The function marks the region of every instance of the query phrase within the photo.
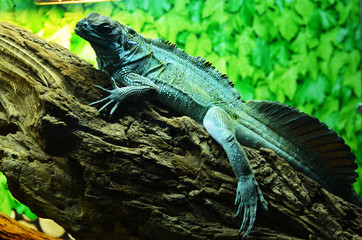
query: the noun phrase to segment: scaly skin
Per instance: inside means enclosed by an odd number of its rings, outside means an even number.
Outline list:
[[[243,220],[239,233],[245,230],[243,238],[248,235],[255,221],[257,208],[257,200],[259,199],[263,208],[267,211],[267,205],[252,171],[247,157],[240,144],[256,148],[267,147],[273,150],[290,162],[293,167],[320,182],[323,186],[350,201],[360,204],[361,202],[355,195],[350,186],[357,175],[352,171],[355,167],[353,154],[336,133],[316,119],[280,103],[264,101],[242,101],[239,94],[232,86],[226,76],[218,72],[207,62],[203,59],[192,57],[172,44],[164,41],[145,38],[129,27],[97,13],[91,13],[86,18],[79,21],[76,26],[75,31],[78,35],[90,42],[96,53],[99,68],[112,76],[113,90],[109,90],[96,86],[110,95],[101,100],[91,103],[91,105],[105,103],[99,110],[100,111],[113,104],[110,114],[112,115],[119,105],[125,101],[145,100],[156,99],[182,114],[190,116],[204,126],[208,132],[224,149],[234,171],[235,176],[238,181],[235,204],[237,208],[236,216],[243,214]],[[336,157],[330,155],[329,151],[336,151],[342,160],[336,161]],[[337,175],[336,179],[328,177],[330,173]],[[321,167],[320,159],[328,167]],[[119,88],[116,82],[120,83],[126,87]],[[342,184],[340,174],[345,181]]]

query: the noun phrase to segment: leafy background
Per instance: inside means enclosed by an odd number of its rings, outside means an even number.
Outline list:
[[[190,54],[203,56],[215,65],[218,70],[227,74],[245,99],[267,99],[280,101],[295,107],[322,120],[343,137],[357,157],[359,178],[353,187],[362,197],[362,115],[358,115],[356,109],[357,104],[362,101],[359,8],[358,0],[228,0],[129,0],[98,3],[45,6],[35,6],[31,0],[0,0],[0,21],[10,22],[23,27],[51,41],[56,42],[96,65],[95,54],[87,42],[74,34],[74,27],[77,21],[91,12],[97,12],[129,25],[151,39],[160,37],[176,43]],[[13,208],[31,215],[27,209],[11,197],[7,189],[5,176],[0,174],[0,194],[7,197],[0,199],[0,211],[7,213]]]

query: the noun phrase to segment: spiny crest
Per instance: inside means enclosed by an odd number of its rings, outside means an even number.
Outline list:
[[[180,48],[174,43],[171,42],[167,40],[159,39],[152,39],[152,44],[153,44],[159,47],[166,48],[166,50],[170,51],[187,60],[191,63],[203,69],[209,73],[212,77],[221,82],[232,87],[234,87],[234,83],[230,81],[226,74],[221,73],[220,71],[216,70],[214,66],[204,58],[202,58],[199,56],[195,57],[190,55]],[[237,97],[240,98],[240,96]]]
[[[309,166],[314,166],[313,170],[317,176],[326,176],[322,179],[327,185],[323,186],[333,192],[347,199],[352,190],[351,185],[356,179],[358,175],[354,170],[358,167],[354,161],[355,157],[350,148],[338,134],[316,118],[308,115],[294,108],[281,103],[269,101],[251,101],[244,102],[243,109],[264,124],[295,144],[301,149],[307,153],[309,157],[308,162],[303,162]]]

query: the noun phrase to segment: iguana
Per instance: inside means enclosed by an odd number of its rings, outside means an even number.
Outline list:
[[[284,158],[296,169],[319,182],[323,187],[348,201],[362,206],[362,200],[356,195],[351,186],[357,177],[355,160],[355,156],[351,153],[350,149],[339,136],[316,118],[310,116],[282,103],[270,101],[243,101],[240,95],[233,87],[226,75],[222,74],[203,58],[190,56],[174,44],[163,40],[146,38],[128,26],[96,13],[90,13],[86,18],[81,20],[76,24],[75,33],[88,41],[96,52],[98,67],[112,77],[113,89],[109,90],[96,86],[110,95],[101,100],[91,103],[91,105],[104,103],[99,112],[114,103],[109,113],[112,115],[120,104],[126,101],[157,99],[165,105],[175,110],[181,114],[189,116],[204,126],[208,133],[222,146],[226,153],[238,182],[237,187],[235,204],[237,208],[236,216],[243,214],[243,219],[239,232],[246,230],[243,237],[248,235],[254,223],[256,216],[258,197],[263,208],[267,210],[267,205],[250,166],[249,161],[241,145],[253,148],[265,147],[271,149]],[[116,81],[125,87],[118,87]]]

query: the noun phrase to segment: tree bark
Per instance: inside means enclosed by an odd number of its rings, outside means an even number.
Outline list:
[[[17,239],[26,240],[56,240],[56,238],[51,237],[43,233],[29,228],[19,223],[15,220],[1,213],[0,214],[0,239],[5,240],[19,240]]]
[[[53,219],[78,239],[237,239],[242,218],[234,218],[234,204],[236,181],[224,151],[208,134],[204,128],[188,117],[180,116],[157,102],[124,104],[115,117],[109,118],[107,113],[100,113],[88,103],[101,99],[102,93],[92,86],[95,84],[111,89],[109,77],[59,45],[49,42],[21,28],[1,22],[0,30],[0,170],[7,176],[9,188],[15,197],[27,205],[39,216]],[[269,211],[258,210],[256,221],[248,239],[362,239],[362,210],[325,191],[319,184],[290,168],[286,162],[268,149],[246,149],[252,167],[269,206]]]

